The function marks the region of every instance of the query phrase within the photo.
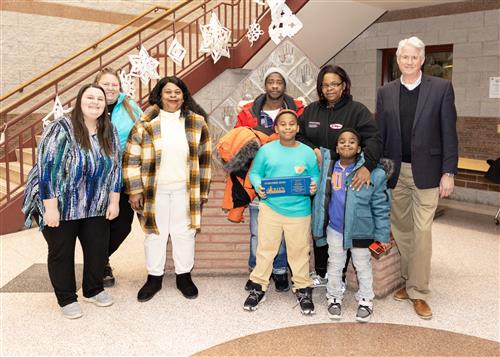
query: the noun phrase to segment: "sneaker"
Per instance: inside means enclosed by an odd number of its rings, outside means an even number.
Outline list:
[[[103,286],[106,287],[110,287],[114,286],[115,282],[115,278],[114,278],[111,266],[108,264],[107,264],[104,269]]]
[[[272,277],[275,283],[275,287],[277,292],[284,292],[289,291],[290,288],[288,279],[288,275],[287,273],[281,274],[274,274],[273,272]]]
[[[314,286],[314,288],[321,287],[326,287],[327,283],[328,279],[327,281],[326,274],[324,278],[319,275],[314,271],[310,273],[310,278],[312,279]]]
[[[106,307],[111,305],[114,303],[113,299],[110,294],[103,290],[103,291],[94,296],[89,298],[85,297],[83,299],[88,302],[92,303],[100,307]]]
[[[248,311],[255,311],[257,308],[259,303],[265,301],[265,293],[262,289],[260,285],[252,282],[252,287],[250,291],[250,293],[246,300],[245,300],[243,308]]]
[[[70,319],[76,319],[82,317],[83,315],[80,305],[78,302],[73,302],[62,307],[61,310],[64,317]]]
[[[339,320],[342,318],[342,304],[340,299],[334,298],[328,300],[328,308],[327,306],[328,314],[330,319]]]
[[[250,291],[252,287],[252,283],[253,284],[251,280],[250,279],[248,280],[247,281],[244,288],[246,291]]]
[[[368,322],[371,318],[373,311],[371,307],[360,304],[359,303],[356,316],[356,320],[360,322]]]
[[[309,287],[308,288],[298,289],[296,292],[297,301],[300,306],[302,314],[306,315],[310,315],[315,313],[313,300],[312,299],[312,289],[313,288]]]

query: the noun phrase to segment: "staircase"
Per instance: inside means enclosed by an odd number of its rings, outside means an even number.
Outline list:
[[[270,40],[266,32],[251,48],[248,41],[244,41],[248,26],[255,20],[264,28],[270,25],[271,17],[268,8],[248,0],[187,0],[169,9],[159,6],[153,7],[128,23],[50,69],[1,97],[0,123],[7,123],[4,140],[0,145],[0,234],[5,234],[22,229],[23,218],[20,210],[26,177],[35,161],[36,136],[41,134],[42,128],[40,119],[51,111],[57,93],[64,108],[69,108],[74,105],[78,89],[84,84],[92,81],[101,68],[109,67],[130,72],[128,55],[137,53],[141,46],[145,47],[151,56],[160,61],[159,73],[161,77],[172,75],[181,76],[194,94],[227,68],[240,68]],[[215,65],[210,56],[198,52],[201,46],[200,25],[208,23],[212,12],[216,13],[221,23],[232,31],[230,42],[230,58],[223,57]],[[187,51],[181,67],[172,62],[166,53],[171,42],[175,37]],[[146,106],[149,93],[156,82],[152,80],[146,87],[137,79],[136,84],[136,100],[142,107]],[[286,2],[294,13],[307,3],[307,0],[290,0]],[[138,20],[143,24],[137,27]]]

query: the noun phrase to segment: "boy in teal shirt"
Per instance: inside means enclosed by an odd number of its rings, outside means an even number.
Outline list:
[[[311,176],[310,195],[316,193],[316,185],[319,175],[319,170],[315,154],[309,147],[295,140],[295,136],[299,130],[296,113],[292,110],[284,109],[279,112],[275,120],[275,130],[279,136],[279,140],[264,145],[258,152],[254,160],[249,176],[261,199],[258,221],[258,241],[256,257],[256,265],[250,276],[251,284],[250,293],[244,304],[244,309],[250,311],[256,310],[259,303],[264,300],[272,269],[272,264],[280,246],[283,232],[287,248],[288,262],[292,272],[293,290],[296,295],[303,314],[314,314],[314,305],[312,299],[312,289],[313,283],[309,276],[309,242],[311,215],[311,199],[309,195],[297,196],[267,196],[261,184],[262,178],[268,178],[292,176]]]

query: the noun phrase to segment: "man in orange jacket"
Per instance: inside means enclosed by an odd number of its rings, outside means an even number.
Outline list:
[[[304,108],[304,102],[298,99],[294,99],[286,94],[286,86],[288,78],[283,70],[277,67],[270,67],[264,75],[265,93],[260,95],[252,102],[245,104],[238,115],[235,127],[240,127],[244,126],[258,129],[269,134],[274,133],[274,120],[281,109],[293,109],[300,117]],[[278,254],[274,260],[272,277],[275,282],[276,290],[280,292],[289,291],[289,286],[287,268],[287,264],[286,247],[283,239]],[[258,229],[258,223],[259,201],[257,197],[250,205],[250,242],[249,267],[252,271],[256,264],[256,258],[255,254],[258,241],[257,233]],[[248,280],[245,289],[249,291],[250,285],[250,280]]]

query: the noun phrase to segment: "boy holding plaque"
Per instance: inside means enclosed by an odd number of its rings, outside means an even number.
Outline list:
[[[314,238],[326,236],[328,244],[327,293],[329,318],[336,320],[342,319],[342,302],[346,286],[342,280],[342,271],[346,262],[347,250],[350,249],[360,288],[355,295],[358,305],[356,320],[360,322],[368,322],[372,316],[374,295],[371,256],[368,246],[375,241],[380,241],[384,249],[390,249],[390,196],[387,187],[387,178],[392,170],[392,161],[383,158],[372,172],[368,183],[358,190],[349,187],[356,171],[363,166],[365,159],[361,149],[361,136],[355,129],[345,128],[339,132],[336,147],[336,151],[340,158],[336,161],[330,159],[330,150],[321,148],[323,159],[321,173],[318,183],[318,191],[313,203],[312,233]]]
[[[288,109],[283,109],[278,114],[275,120],[275,130],[280,139],[267,144],[260,148],[254,160],[249,176],[252,183],[261,199],[258,221],[258,241],[255,268],[250,275],[250,293],[244,304],[244,309],[250,311],[256,310],[259,303],[265,299],[265,293],[268,287],[274,258],[280,246],[283,233],[285,238],[288,260],[292,273],[293,289],[295,293],[303,314],[309,315],[314,313],[314,304],[312,298],[312,289],[313,283],[309,275],[309,237],[311,217],[311,201],[310,196],[315,194],[319,171],[315,154],[309,147],[295,140],[295,136],[299,130],[296,111]],[[262,180],[266,178],[275,178],[276,182],[283,181],[293,182],[292,186],[300,186],[301,182],[310,182],[309,186],[304,195],[291,194],[287,189],[275,185],[272,190],[266,191],[262,185]],[[273,191],[281,194],[273,195]],[[301,187],[295,187],[300,191]]]

